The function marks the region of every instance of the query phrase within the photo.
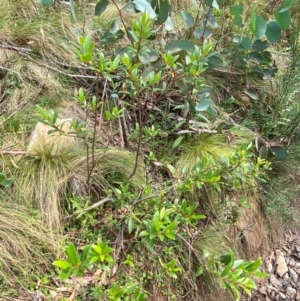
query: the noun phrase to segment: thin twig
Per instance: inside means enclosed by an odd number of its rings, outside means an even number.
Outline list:
[[[116,3],[115,0],[112,0],[113,3],[117,9],[122,23],[124,27],[127,37],[132,45],[133,45],[133,43],[132,39],[131,39],[128,31],[124,20],[122,14],[122,13],[120,9]]]
[[[132,172],[128,178],[126,180],[124,184],[125,186],[128,183],[131,178],[135,175],[138,165],[138,161],[141,147],[142,135],[142,131],[143,127],[141,114],[141,107],[140,100],[138,100],[138,109],[139,127],[139,136],[138,145],[136,153],[135,163],[134,168]]]
[[[7,154],[22,155],[26,154],[28,152],[26,151],[17,150],[13,151],[5,150],[1,150],[0,153],[2,155]]]
[[[95,203],[89,207],[82,210],[79,210],[68,216],[63,219],[68,219],[76,215],[82,214],[87,212],[98,207],[103,204],[109,201],[113,201],[115,199],[112,197],[107,197]]]

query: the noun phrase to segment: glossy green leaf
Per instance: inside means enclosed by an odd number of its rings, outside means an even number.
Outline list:
[[[72,266],[69,262],[61,260],[57,260],[59,261],[55,261],[54,260],[53,265],[62,269],[67,269],[71,267]]]
[[[269,42],[273,43],[278,42],[281,36],[281,28],[280,24],[276,21],[270,21],[267,26],[266,36]]]
[[[250,28],[253,33],[255,32],[256,28],[256,18],[255,7],[253,6],[251,7],[250,16]]]
[[[244,37],[241,44],[241,47],[246,50],[250,50],[252,47],[252,40],[250,38],[246,37]]]
[[[252,271],[251,272],[256,270],[261,266],[262,262],[261,258],[260,257],[255,261],[246,266],[246,270],[248,271]]]
[[[250,27],[252,33],[255,35],[256,39],[260,39],[265,35],[267,28],[267,24],[265,20],[262,16],[257,15],[255,20],[255,24],[254,28],[253,26]],[[252,25],[252,23],[250,24]]]
[[[166,44],[165,49],[166,52],[170,51],[171,52],[177,52],[181,50],[183,50],[187,52],[192,53],[195,51],[195,44],[188,40],[174,40]]]
[[[270,150],[277,160],[281,161],[285,161],[288,155],[288,154],[284,147],[280,146],[274,146],[270,147]]]
[[[128,221],[128,232],[131,233],[132,233],[133,230],[135,225],[135,224],[134,220],[131,216]]]
[[[148,49],[147,52],[146,52],[139,54],[139,58],[140,62],[146,65],[152,62],[156,62],[159,57],[159,52],[155,49]]]
[[[214,0],[206,0],[206,5],[210,7],[214,7],[215,9],[219,11],[219,8],[218,1]]]
[[[252,50],[258,52],[260,52],[268,48],[269,47],[269,43],[267,41],[257,40],[253,43],[252,48]]]
[[[291,8],[292,4],[293,4],[293,0],[283,0],[282,2],[282,6],[286,8]]]
[[[236,16],[234,15],[239,15],[243,13],[243,7],[240,5],[234,5],[230,7],[230,11],[231,15]]]
[[[233,265],[234,262],[232,261],[230,261],[226,266],[222,272],[220,276],[223,277],[227,275],[231,269]]]
[[[158,13],[159,21],[162,23],[166,22],[169,16],[169,12],[171,11],[171,7],[169,1],[170,0],[160,0],[160,5]]]
[[[82,263],[84,261],[87,260],[89,251],[91,247],[91,245],[86,245],[82,251],[80,255],[80,259]]]
[[[208,65],[213,68],[215,67],[219,67],[223,66],[224,63],[222,59],[218,54],[214,54],[214,55],[209,56],[207,60]]]
[[[36,1],[44,7],[47,7],[53,5],[54,1],[55,0],[38,0]]]
[[[144,0],[134,0],[133,2],[135,9],[143,13],[149,13],[151,19],[153,19],[157,16],[154,10],[148,1]]]
[[[281,13],[279,11],[280,9],[276,11],[275,15],[276,21],[280,24],[281,30],[287,30],[289,27],[291,23],[291,14],[290,10],[285,11]]]
[[[191,14],[185,10],[184,11],[183,9],[181,13],[183,18],[185,22],[188,27],[193,27],[195,23],[195,22]]]
[[[235,15],[233,19],[233,25],[234,25],[240,28],[242,26],[243,22],[243,20],[241,16],[239,15]]]
[[[211,102],[210,98],[203,98],[205,99],[201,99],[200,102],[197,103],[195,108],[197,112],[198,110],[198,112],[205,111],[210,105],[211,107]]]
[[[253,276],[262,278],[270,276],[268,275],[270,274],[263,272],[257,271],[253,271],[252,274]]]
[[[99,1],[96,5],[95,10],[95,16],[99,16],[103,13],[104,13],[107,8],[109,1],[107,0],[103,0]]]
[[[70,243],[67,248],[67,254],[69,262],[74,266],[78,264],[79,260],[76,249],[75,245],[72,243]]]

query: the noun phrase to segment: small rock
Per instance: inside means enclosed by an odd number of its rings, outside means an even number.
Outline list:
[[[300,245],[296,245],[295,247],[298,253],[299,251],[300,253]]]
[[[286,298],[285,294],[284,294],[280,292],[279,294],[282,299],[286,299]]]
[[[261,294],[266,295],[267,295],[267,288],[264,286],[263,286],[258,289]]]
[[[282,293],[281,292],[276,296],[275,300],[280,301],[286,299],[286,296]]]
[[[292,279],[295,283],[297,283],[299,276],[298,275],[293,269],[289,268],[289,274]]]
[[[284,257],[285,259],[285,261],[287,265],[290,265],[290,258],[288,256]],[[291,260],[292,260],[292,259],[291,258]]]
[[[300,262],[296,262],[295,265],[295,267],[300,268]]]
[[[288,288],[287,286],[286,293],[289,297],[294,297],[295,296],[297,292],[296,289],[293,288],[289,286]]]
[[[297,293],[296,300],[300,300],[300,289],[298,289]]]
[[[281,282],[283,286],[288,286],[289,282],[288,280],[290,279],[283,279]]]
[[[288,272],[288,268],[285,261],[284,256],[284,255],[280,250],[276,250],[276,262],[277,266],[276,269],[276,273],[281,277],[282,277]]]
[[[271,272],[273,268],[273,266],[271,262],[267,263],[267,264],[266,268],[268,272],[268,273],[272,273]]]
[[[289,263],[290,266],[295,266],[296,263],[294,259],[292,258],[290,258]]]
[[[274,274],[271,274],[270,278],[270,282],[274,287],[278,289],[282,287],[282,283],[276,278]]]

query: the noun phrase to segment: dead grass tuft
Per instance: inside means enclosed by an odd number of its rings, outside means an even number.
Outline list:
[[[1,3],[0,20],[1,18],[0,37],[0,64],[3,68],[0,68],[0,96],[1,100],[0,109],[3,113],[0,121],[0,125],[4,124],[9,119],[23,111],[26,106],[36,104],[41,96],[46,95],[57,96],[58,99],[70,97],[70,90],[66,89],[64,75],[66,66],[71,66],[76,60],[74,53],[74,45],[77,44],[77,37],[74,32],[74,28],[69,10],[64,10],[57,7],[55,12],[40,9],[30,0],[13,1],[7,0],[3,0]]]
[[[33,134],[28,153],[21,158],[18,162],[18,169],[11,172],[14,183],[14,192],[20,202],[38,209],[44,222],[48,225],[50,229],[59,229],[61,225],[62,203],[68,193],[74,193],[81,196],[87,196],[90,192],[87,182],[88,173],[86,153],[81,143],[69,137],[61,136],[51,136],[47,135],[48,128],[40,123]],[[101,149],[97,149],[94,158],[95,167],[91,176],[90,184],[97,198],[104,196],[112,186],[116,186],[125,181],[132,171],[135,163],[135,155],[127,151],[110,148],[105,148]],[[134,187],[140,187],[143,183],[143,170],[140,164],[136,173],[129,183]],[[92,163],[92,156],[89,154],[89,162]]]
[[[0,283],[1,278],[13,288],[20,282],[22,285],[31,284],[33,280],[35,282],[37,277],[47,271],[51,265],[53,260],[58,256],[61,248],[61,239],[48,231],[40,222],[33,218],[25,208],[2,202],[0,208],[0,259]]]
[[[261,207],[259,203],[254,199],[249,201],[248,200],[249,208],[241,208],[241,216],[235,225],[235,241],[236,247],[241,257],[245,258],[252,259],[258,256],[262,256],[267,249],[269,245],[269,239],[268,234],[267,223]]]

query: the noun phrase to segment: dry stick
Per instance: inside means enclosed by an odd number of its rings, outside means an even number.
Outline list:
[[[128,31],[124,20],[122,14],[122,13],[120,9],[116,3],[115,0],[112,0],[113,3],[117,9],[122,23],[124,27],[127,37],[132,45],[133,45],[133,43],[132,39],[131,39]]]
[[[74,216],[75,215],[81,214],[96,208],[105,203],[108,201],[111,201],[115,199],[112,197],[107,197],[95,203],[89,207],[82,210],[79,210],[68,216],[63,219],[68,219]]]
[[[96,101],[96,106],[94,114],[95,114],[94,119],[94,124],[92,142],[92,148],[91,153],[92,151],[92,155],[91,160],[92,158],[91,168],[89,169],[87,181],[88,186],[90,189],[90,181],[92,173],[95,167],[95,149],[96,143],[97,125],[97,111],[98,101]],[[103,100],[106,93],[107,80],[106,78],[104,85],[101,99]],[[98,98],[99,90],[99,75],[97,75],[96,92],[96,98]]]
[[[15,150],[16,151],[2,150],[0,152],[1,155],[6,154],[22,155],[27,153],[27,151]]]
[[[137,150],[136,155],[134,168],[132,172],[128,178],[126,180],[124,184],[124,185],[128,183],[131,178],[135,175],[137,169],[139,156],[141,146],[142,134],[142,130],[143,128],[141,115],[140,100],[138,98],[138,109],[139,127],[139,138]]]

